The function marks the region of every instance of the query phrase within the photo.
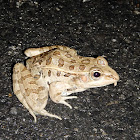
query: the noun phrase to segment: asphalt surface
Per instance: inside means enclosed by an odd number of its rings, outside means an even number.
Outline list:
[[[11,1],[11,2],[0,0],[0,82],[0,140],[84,140],[136,140],[140,139],[140,111],[139,113],[140,101],[139,91],[140,85],[140,16],[127,1],[120,1],[91,0],[84,2],[77,0],[57,0],[39,1],[35,3],[26,2],[19,5],[18,2],[15,6],[15,1]],[[100,56],[104,55],[108,61],[109,65],[117,71],[120,77],[120,80],[117,86],[110,85],[105,87],[90,89],[86,91],[74,94],[79,98],[67,101],[73,106],[72,110],[63,105],[54,103],[49,99],[45,110],[63,117],[62,121],[52,118],[41,116],[37,117],[38,122],[34,125],[33,118],[25,108],[21,104],[13,93],[12,86],[12,69],[15,63],[19,62],[23,62],[28,58],[22,53],[26,49],[32,47],[50,46],[51,45],[65,45],[77,50],[79,55],[86,56]]]

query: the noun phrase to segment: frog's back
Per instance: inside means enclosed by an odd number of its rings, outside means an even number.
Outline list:
[[[43,53],[36,56],[31,57],[28,61],[27,63],[31,66],[30,67],[38,66],[43,68],[47,68],[56,69],[56,70],[68,72],[73,73],[78,72],[76,73],[83,72],[88,72],[91,67],[91,66],[95,66],[95,58],[89,57],[84,57],[77,55],[77,53],[73,51],[69,50],[70,51],[59,50],[61,49],[56,49],[54,50],[48,51]]]

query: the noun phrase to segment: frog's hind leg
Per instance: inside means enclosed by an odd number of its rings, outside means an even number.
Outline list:
[[[27,109],[34,118],[35,123],[37,121],[35,113],[36,114],[38,114],[46,116],[54,117],[58,119],[62,119],[59,116],[55,115],[49,113],[44,109],[47,103],[48,95],[48,89],[44,87],[42,80],[40,81],[36,81],[38,80],[34,79],[30,72],[23,64],[19,63],[18,63],[14,66],[13,73],[13,89],[15,94],[19,100]]]
[[[24,51],[26,52],[24,52],[26,56],[30,57],[38,55],[43,53],[46,52],[50,51],[54,49],[58,49],[69,52],[71,55],[76,55],[76,53],[77,55],[76,50],[69,48],[70,47],[55,45],[57,46],[50,46],[38,48],[30,48],[26,50]]]
[[[25,91],[24,87],[21,82],[22,82],[21,79],[21,75],[20,66],[22,69],[23,66],[22,65],[24,64],[18,63],[14,66],[13,73],[13,89],[14,93],[22,104],[23,104],[30,113],[34,118],[35,123],[36,121],[36,117],[32,109],[28,104],[25,97]]]

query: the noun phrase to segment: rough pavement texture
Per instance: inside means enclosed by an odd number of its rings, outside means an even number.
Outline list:
[[[107,140],[135,140],[140,139],[140,119],[139,108],[140,104],[139,100],[140,76],[140,15],[135,13],[127,1],[123,2],[120,1],[90,0],[83,2],[79,0],[55,0],[39,1],[39,3],[34,5],[27,3],[22,4],[19,8],[16,8],[14,4],[1,0],[0,3],[0,43],[1,47],[0,56],[0,140],[37,140],[51,140],[55,139],[62,140],[96,140],[100,139]],[[38,122],[34,125],[33,118],[17,99],[12,90],[12,69],[15,63],[19,62],[23,62],[26,58],[22,52],[27,48],[45,46],[49,46],[51,45],[65,45],[76,49],[80,55],[87,56],[102,55],[106,56],[109,63],[120,75],[120,80],[116,88],[112,85],[100,88],[90,89],[84,92],[73,94],[78,96],[78,99],[69,100],[69,103],[73,106],[72,110],[63,105],[54,103],[49,99],[46,110],[62,117],[62,121],[52,118],[41,116],[37,116]]]

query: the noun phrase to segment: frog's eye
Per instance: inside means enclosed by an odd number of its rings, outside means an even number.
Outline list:
[[[96,78],[100,77],[101,75],[101,73],[99,72],[93,72],[93,76]]]
[[[102,69],[96,68],[95,67],[91,69],[90,73],[90,77],[95,80],[97,80],[101,77],[103,72],[100,70]]]

